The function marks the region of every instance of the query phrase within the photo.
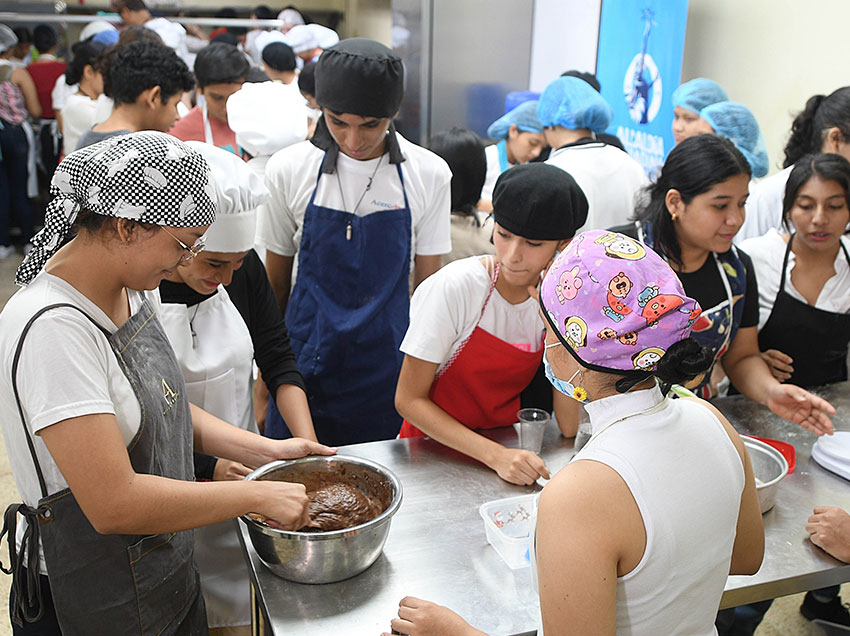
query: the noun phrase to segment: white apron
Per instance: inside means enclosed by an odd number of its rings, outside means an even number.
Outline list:
[[[180,304],[163,303],[159,317],[174,349],[184,375],[189,401],[216,416],[243,429],[258,432],[252,407],[253,347],[248,328],[223,286],[219,285],[217,293],[199,304],[190,307]],[[250,585],[248,571],[237,536],[235,522],[229,520],[197,529],[195,533],[195,560],[201,575],[201,583],[206,603],[209,626],[215,627],[250,624]]]

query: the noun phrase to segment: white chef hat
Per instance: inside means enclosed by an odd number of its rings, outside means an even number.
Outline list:
[[[289,45],[296,54],[313,49],[318,47],[317,40],[312,30],[306,25],[294,25],[284,36],[283,42]]]
[[[314,23],[306,26],[313,34],[319,48],[325,49],[337,44],[340,40],[338,33],[331,29],[322,25]]]
[[[203,156],[210,168],[211,182],[214,186],[218,200],[216,219],[206,232],[205,251],[232,253],[253,249],[256,229],[257,207],[268,201],[269,193],[261,178],[237,155],[207,143],[189,140],[188,145]]]
[[[284,36],[284,43],[288,44],[296,54],[318,48],[326,49],[339,42],[339,35],[333,30],[318,24],[310,24],[308,25],[297,25],[291,28]]]
[[[264,31],[257,35],[255,42],[258,53],[262,56],[263,49],[269,44],[276,42],[281,42],[286,43],[285,35],[281,32],[277,30],[271,31]]]
[[[305,101],[294,82],[288,85],[277,82],[245,83],[242,88],[228,98],[226,106],[228,125],[235,133],[237,143],[253,156],[269,156],[283,148],[306,139],[308,112]]]
[[[115,27],[110,23],[103,20],[95,20],[89,23],[81,30],[79,41],[84,41],[93,36],[104,31],[116,31]]]

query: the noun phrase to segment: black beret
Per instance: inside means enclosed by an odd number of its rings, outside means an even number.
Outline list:
[[[319,106],[337,113],[349,113],[364,117],[394,117],[402,101],[404,72],[402,61],[393,51],[380,43],[366,38],[350,38],[324,50],[317,63],[315,74],[315,97]]]
[[[492,203],[494,220],[502,227],[513,234],[534,240],[565,240],[573,237],[586,221],[588,212],[588,202],[583,192],[571,175],[560,168],[542,163],[529,163],[512,167],[501,174],[494,187]]]

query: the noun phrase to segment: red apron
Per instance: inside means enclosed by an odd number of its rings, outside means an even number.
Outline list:
[[[430,399],[451,416],[472,430],[496,428],[511,425],[517,421],[517,413],[520,408],[520,394],[529,385],[542,361],[543,350],[541,337],[541,346],[538,352],[523,351],[491,334],[477,325],[471,335],[458,349],[444,368],[437,374],[429,393]],[[426,435],[405,419],[401,428],[399,438],[422,436]],[[495,269],[490,291],[482,309],[482,315],[493,292],[499,272],[498,263]]]

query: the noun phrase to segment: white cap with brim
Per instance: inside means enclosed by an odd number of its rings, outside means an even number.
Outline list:
[[[235,132],[237,143],[253,156],[269,156],[281,149],[306,139],[308,131],[307,125],[308,113],[306,103],[294,83],[289,85],[277,82],[245,83],[242,88],[228,98],[226,106],[229,127]]]
[[[211,181],[216,191],[218,202],[215,220],[206,233],[205,251],[224,253],[237,253],[247,251],[253,248],[255,239],[257,216],[257,208],[268,200],[270,195],[261,178],[238,156],[230,152],[203,142],[189,141],[188,145],[203,156],[210,168]]]

